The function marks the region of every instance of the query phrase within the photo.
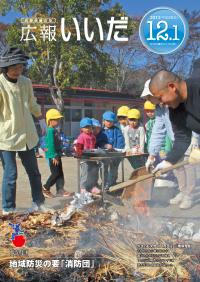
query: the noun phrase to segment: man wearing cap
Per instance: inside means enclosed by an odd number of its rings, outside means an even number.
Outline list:
[[[17,170],[16,161],[16,154],[17,152],[27,173],[29,178],[31,189],[33,205],[30,211],[49,211],[44,205],[44,198],[42,191],[41,176],[38,169],[37,161],[35,156],[34,149],[38,142],[38,138],[32,115],[39,119],[40,125],[43,133],[45,133],[46,125],[41,113],[40,107],[36,102],[33,92],[31,81],[22,75],[24,66],[27,62],[28,58],[19,48],[13,47],[6,47],[0,58],[0,66],[1,70],[0,79],[0,148],[4,163],[4,171],[2,185],[2,202],[3,214],[6,215],[15,211]]]

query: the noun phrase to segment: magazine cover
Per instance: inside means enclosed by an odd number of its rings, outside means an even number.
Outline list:
[[[174,1],[166,0],[143,1],[119,0],[0,0],[0,184],[0,224],[1,228],[0,243],[0,282],[87,282],[91,281],[142,282],[200,282],[200,276],[200,8],[199,1],[191,0]]]

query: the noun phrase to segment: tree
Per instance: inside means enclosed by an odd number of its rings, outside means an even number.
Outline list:
[[[138,41],[135,40],[135,35],[138,28],[139,22],[132,19],[131,23],[132,33],[131,37],[128,42],[121,42],[121,43],[113,41],[108,44],[107,43],[106,50],[115,63],[113,66],[112,73],[112,78],[109,84],[109,88],[111,88],[119,92],[126,90],[126,86],[129,83],[132,76],[132,72],[134,67],[135,59],[139,53],[140,51],[140,46],[138,45]]]
[[[177,52],[171,54],[163,55],[159,55],[148,52],[146,52],[146,60],[147,58],[146,64],[149,69],[151,74],[161,69],[165,69],[176,72],[178,74],[183,77],[187,77],[191,74],[192,68],[193,63],[200,54],[200,25],[199,27],[200,19],[200,11],[194,11],[190,13],[186,10],[182,12],[185,16],[188,22],[189,26],[189,37],[185,46]]]
[[[3,24],[5,23],[0,23],[0,49],[1,50],[6,46],[6,32],[9,26],[10,25]],[[0,53],[2,52],[0,51]]]
[[[49,84],[52,97],[58,109],[63,110],[64,106],[62,96],[62,88],[66,86],[71,86],[75,85],[91,87],[104,87],[109,79],[110,74],[109,70],[114,66],[114,62],[110,57],[103,49],[104,42],[99,40],[99,33],[95,18],[100,18],[102,23],[103,29],[106,34],[108,30],[107,21],[111,16],[118,17],[125,15],[122,10],[121,6],[117,5],[107,8],[105,7],[111,0],[78,0],[70,0],[66,1],[62,0],[51,1],[37,0],[11,0],[9,1],[3,1],[0,5],[0,12],[6,14],[11,7],[25,15],[33,18],[40,17],[40,18],[51,17],[55,18],[57,22],[56,28],[57,36],[56,41],[43,41],[41,37],[37,42],[29,41],[23,44],[19,40],[21,36],[21,24],[19,20],[9,28],[7,38],[9,43],[20,45],[27,52],[31,55],[32,63],[29,69],[30,77],[35,81]],[[89,23],[89,31],[93,30],[95,35],[93,41],[89,42],[84,38],[77,42],[76,31],[74,27],[73,17],[77,18],[79,22],[81,34],[84,34],[83,30],[84,18],[88,17]],[[71,38],[69,42],[64,42],[61,36],[60,29],[60,21],[61,17],[65,17],[65,32],[71,31]],[[39,24],[35,24],[35,25],[39,31]],[[131,33],[129,28],[127,33]]]
[[[113,78],[110,84],[109,84],[112,89],[124,92],[128,92],[134,95],[141,93],[144,83],[152,74],[161,69],[167,69],[175,72],[184,78],[192,74],[193,66],[194,61],[200,56],[200,11],[189,12],[183,11],[184,14],[188,21],[190,31],[188,41],[184,48],[177,52],[172,54],[164,55],[155,54],[147,50],[142,44],[139,38],[138,28],[141,18],[133,17],[132,20],[136,27],[135,31],[128,42],[123,44],[110,43],[109,49],[107,48],[108,52],[115,62],[113,74]]]

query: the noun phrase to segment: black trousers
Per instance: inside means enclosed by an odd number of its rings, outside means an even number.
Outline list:
[[[51,187],[56,184],[56,188],[57,192],[64,189],[64,176],[63,171],[61,158],[59,158],[59,163],[58,165],[54,165],[52,159],[49,159],[49,163],[51,174],[48,179],[45,185],[43,185],[45,189],[50,190]]]

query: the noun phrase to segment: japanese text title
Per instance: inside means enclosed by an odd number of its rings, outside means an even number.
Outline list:
[[[55,18],[21,18],[22,28],[22,32],[20,41],[37,41],[37,35],[44,41],[50,41],[48,42],[57,41],[57,31],[58,33],[57,23]],[[99,18],[95,18],[96,24],[98,26],[99,36],[99,41],[105,41],[103,40],[109,41],[113,39],[116,41],[128,41],[128,37],[124,36],[120,36],[120,32],[127,29],[128,25],[128,17],[122,17],[116,20],[113,16],[107,21],[108,29],[107,33],[104,32],[101,20]],[[62,39],[66,42],[70,41],[72,35],[71,31],[66,32],[67,28],[65,22],[65,18],[61,18],[61,21],[59,25],[60,32]],[[88,18],[84,18],[83,26],[84,28],[84,38],[89,42],[93,41],[95,35],[94,31],[89,31],[89,22]],[[80,41],[82,37],[79,23],[77,18],[72,18],[74,26],[76,31],[76,35],[77,41]]]

